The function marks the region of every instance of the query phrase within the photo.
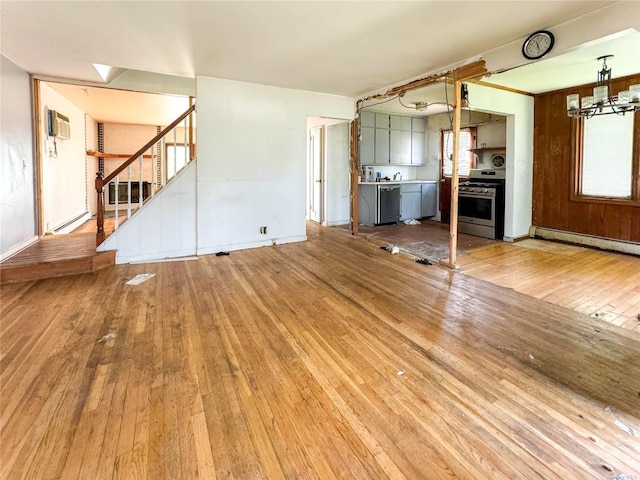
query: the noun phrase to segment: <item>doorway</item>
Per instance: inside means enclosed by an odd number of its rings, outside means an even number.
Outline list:
[[[308,219],[317,223],[322,223],[323,218],[322,197],[322,174],[324,165],[323,156],[323,128],[319,126],[311,129],[309,137],[309,168],[310,172],[309,179],[309,198]]]
[[[350,140],[349,121],[340,119],[332,119],[317,117],[307,117],[307,124],[307,153],[307,175],[306,216],[307,220],[326,226],[347,225],[350,219],[350,159],[349,144]]]

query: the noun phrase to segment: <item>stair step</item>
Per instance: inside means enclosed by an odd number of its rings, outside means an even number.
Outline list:
[[[59,235],[45,236],[33,245],[6,260],[0,264],[0,284],[16,283],[77,274],[91,273],[115,264],[115,251],[101,252],[95,252],[96,238],[95,234],[71,234],[67,235]]]

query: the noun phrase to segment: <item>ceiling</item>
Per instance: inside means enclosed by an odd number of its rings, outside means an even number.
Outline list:
[[[1,1],[1,53],[30,73],[51,77],[104,84],[123,72],[134,70],[189,77],[202,75],[355,97],[451,65],[525,38],[530,32],[563,22],[613,3],[606,1],[429,1],[401,2],[205,1],[121,2]],[[609,62],[615,77],[640,72],[640,33],[632,29],[575,47],[570,51],[485,78],[485,82],[536,93],[592,82],[600,66],[594,59],[613,52],[616,57]],[[51,84],[56,90],[96,120],[110,123],[167,124],[187,109],[187,97],[155,95],[73,85]],[[408,92],[401,98],[372,107],[377,110],[400,114],[427,115],[445,112],[453,94],[451,88],[445,93],[444,82]],[[102,77],[92,63],[106,65]],[[424,101],[430,106],[415,108]]]
[[[609,1],[409,1],[405,2],[389,1],[170,1],[154,2],[132,1],[1,1],[1,53],[29,73],[104,83],[93,63],[115,67],[115,73],[127,69],[191,77],[203,75],[319,92],[356,96],[456,63],[515,41],[542,27],[555,25],[613,3]]]
[[[189,98],[182,96],[152,94],[93,87],[47,82],[47,84],[95,120],[104,123],[123,123],[135,125],[157,125],[164,126],[168,125],[180,115],[189,108]]]

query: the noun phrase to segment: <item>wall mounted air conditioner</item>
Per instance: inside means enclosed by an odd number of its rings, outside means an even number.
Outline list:
[[[69,118],[65,116],[54,110],[48,110],[48,135],[52,137],[56,137],[60,139],[70,139],[70,125]]]

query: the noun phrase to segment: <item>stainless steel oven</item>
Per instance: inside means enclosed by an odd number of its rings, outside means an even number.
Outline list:
[[[458,232],[494,239],[502,239],[504,232],[504,172],[493,170],[471,170],[470,175],[470,180],[460,184],[458,196]],[[500,172],[496,179],[495,174]]]
[[[464,184],[459,187],[458,204],[458,229],[461,233],[465,233],[490,238],[496,238],[496,188],[492,186],[477,186]]]

